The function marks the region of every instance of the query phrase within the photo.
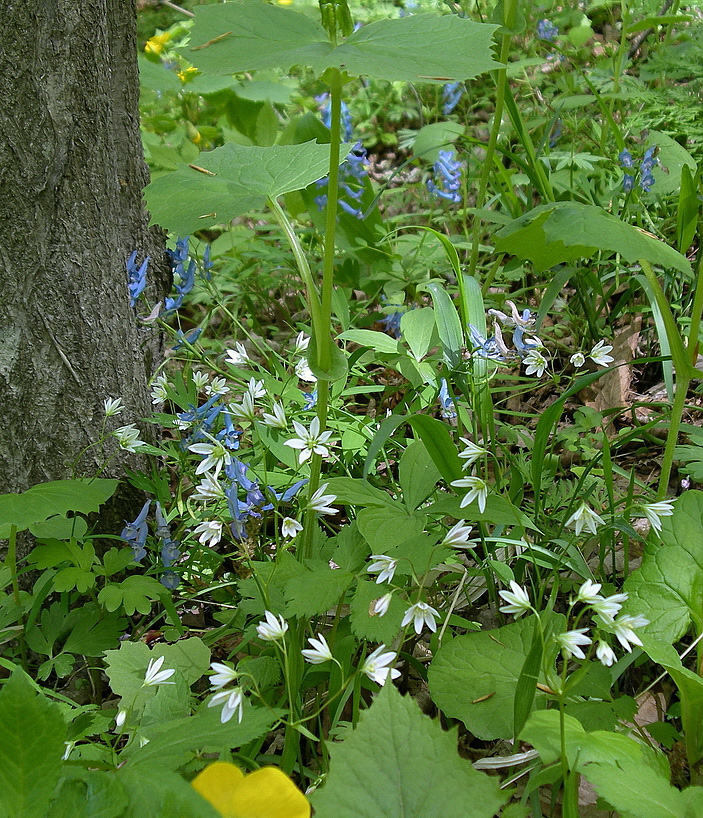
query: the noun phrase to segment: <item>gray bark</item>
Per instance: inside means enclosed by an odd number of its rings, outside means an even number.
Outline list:
[[[122,397],[128,410],[107,422],[110,429],[135,421],[148,438],[149,430],[140,420],[150,412],[148,381],[160,350],[157,332],[140,326],[129,302],[125,262],[132,249],[151,256],[148,293],[154,302],[162,297],[170,279],[162,234],[149,226],[140,191],[148,180],[139,135],[135,0],[0,0],[0,317],[0,492],[21,491],[36,483],[73,476],[72,465],[80,452],[100,436],[104,398]],[[102,464],[96,447],[80,460],[75,476],[94,475]],[[132,458],[120,453],[104,476],[120,476]]]

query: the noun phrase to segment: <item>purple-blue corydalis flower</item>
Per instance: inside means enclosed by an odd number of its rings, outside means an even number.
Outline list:
[[[146,518],[151,504],[151,500],[147,500],[144,504],[141,510],[133,522],[127,522],[120,535],[132,548],[134,552],[134,562],[140,562],[146,554],[145,545],[148,529]]]
[[[353,134],[353,130],[351,118],[347,104],[343,100],[341,103],[341,134],[343,141],[347,142],[351,141]],[[331,128],[331,102],[329,94],[325,93],[315,97],[315,101],[320,105],[320,110],[322,122],[327,128]]]
[[[457,417],[457,413],[455,410],[454,402],[449,393],[447,379],[442,378],[440,382],[440,387],[438,397],[441,408],[440,413],[442,417],[447,420],[451,420]]]
[[[160,581],[161,583],[165,587],[170,590],[174,590],[179,587],[180,581],[180,577],[174,571],[168,570],[162,574]]]
[[[339,168],[339,183],[340,195],[338,199],[339,207],[347,213],[359,219],[363,218],[363,211],[350,202],[345,200],[345,196],[356,202],[360,200],[364,191],[364,181],[366,177],[366,152],[361,143],[358,141]],[[325,208],[328,198],[326,193],[320,193],[314,200],[320,211]],[[317,187],[322,188],[328,186],[328,177],[324,177],[316,182]]]
[[[193,345],[198,339],[202,332],[202,328],[196,328],[186,335],[180,330],[178,330],[177,335],[178,342],[173,348],[174,352],[181,350],[185,346],[184,342]]]
[[[171,567],[181,555],[179,548],[180,543],[171,539],[167,539],[163,541],[161,549],[161,558],[162,564],[166,567]]]
[[[630,174],[624,174],[623,179],[623,191],[627,193],[631,191],[634,187],[635,177]]]
[[[633,168],[634,164],[631,153],[627,149],[623,149],[618,155],[619,165],[624,168]]]
[[[228,449],[232,451],[238,450],[240,446],[241,431],[236,429],[229,413],[230,412],[223,412],[224,426],[222,430],[216,434],[216,439],[219,441]]]
[[[464,87],[461,82],[452,82],[444,85],[442,93],[443,101],[443,115],[447,116],[452,113],[463,95]]]
[[[481,357],[499,361],[506,361],[507,359],[499,347],[498,343],[494,337],[484,337],[474,325],[469,324],[469,330],[474,346],[473,353]]]
[[[523,328],[516,326],[512,337],[514,346],[521,358],[523,358],[533,350],[538,349],[542,346],[541,342],[536,338],[528,335],[526,336]],[[529,315],[529,310],[524,311]]]
[[[128,288],[130,299],[130,306],[134,307],[138,298],[144,290],[146,286],[146,275],[150,256],[145,257],[141,265],[137,268],[136,261],[137,252],[135,249],[129,257],[126,263],[126,267],[128,275]]]
[[[317,402],[317,390],[315,390],[308,392],[300,390],[302,395],[303,395],[304,401],[303,411],[309,411],[315,409]]]
[[[552,22],[547,19],[541,19],[537,25],[537,34],[539,38],[550,42],[554,41],[559,34],[559,30]]]
[[[391,333],[395,338],[399,339],[401,336],[401,321],[403,313],[399,311],[396,311],[378,320],[384,327],[385,331]]]
[[[452,150],[447,151],[439,151],[439,156],[434,165],[435,180],[427,180],[427,189],[433,194],[453,203],[458,203],[462,200],[459,191],[461,183],[461,162],[454,159],[456,153]]]

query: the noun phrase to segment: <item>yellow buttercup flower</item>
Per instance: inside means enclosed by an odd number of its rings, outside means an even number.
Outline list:
[[[163,33],[151,37],[145,44],[145,52],[157,55],[161,54],[166,44],[167,44],[173,35],[169,32],[161,32]]]
[[[292,4],[293,0],[276,0],[277,4],[284,6],[287,6]]]
[[[214,762],[199,773],[191,783],[198,793],[209,802],[225,818],[310,818],[310,805],[306,798],[287,776],[277,767],[264,767],[246,776],[236,765],[225,762]]]
[[[198,72],[197,68],[192,66],[177,72],[177,75],[181,82],[185,84],[191,81]]]

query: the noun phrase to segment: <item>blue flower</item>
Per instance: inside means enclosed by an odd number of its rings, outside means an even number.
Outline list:
[[[141,510],[133,522],[127,522],[120,535],[122,539],[129,543],[134,552],[134,562],[140,562],[146,554],[145,545],[148,529],[146,518],[151,504],[151,500],[147,500],[144,504]]]
[[[448,151],[439,151],[439,157],[434,165],[434,169],[436,182],[431,179],[427,181],[427,187],[430,193],[445,199],[453,203],[458,203],[462,200],[459,191],[461,183],[461,162],[454,159],[455,153],[452,149]]]
[[[202,328],[196,328],[186,335],[180,330],[178,330],[177,335],[178,343],[173,348],[174,352],[181,350],[185,346],[184,342],[193,345],[200,336],[202,332]]]
[[[634,187],[635,177],[629,174],[624,174],[623,179],[623,191],[627,193],[631,191]]]
[[[352,203],[360,201],[364,191],[364,183],[366,176],[366,151],[358,141],[339,168],[339,180],[338,184],[340,191],[338,203],[342,210],[359,219],[363,218],[363,211]],[[327,205],[327,193],[321,193],[313,199],[320,211]],[[324,177],[316,182],[317,187],[322,188],[328,185],[328,177]],[[351,202],[345,200],[345,196],[352,200]]]
[[[243,432],[236,429],[228,412],[223,412],[224,424],[223,429],[215,437],[228,449],[234,451],[238,450],[240,445],[239,441]]]
[[[634,163],[631,154],[628,150],[624,149],[618,154],[619,162],[621,167],[626,168],[634,168]]]
[[[443,98],[443,114],[446,116],[450,114],[455,108],[463,95],[464,87],[461,82],[452,82],[444,85],[442,94]]]
[[[472,352],[481,357],[499,361],[506,361],[507,358],[494,337],[484,337],[474,325],[469,324],[469,330],[474,346]]]
[[[169,539],[164,539],[161,550],[161,562],[166,567],[172,566],[181,555],[179,548],[180,542]]]
[[[442,378],[440,382],[440,388],[438,396],[441,408],[440,413],[443,419],[451,420],[457,417],[457,413],[454,406],[454,402],[449,393],[446,379]]]
[[[341,133],[343,141],[348,142],[353,138],[353,130],[351,118],[347,104],[342,100],[341,107]],[[315,97],[315,100],[321,107],[320,111],[323,124],[329,129],[331,126],[331,102],[329,94],[325,93]]]
[[[384,326],[385,331],[391,333],[396,338],[400,338],[402,333],[400,326],[403,313],[396,310],[378,321]]]
[[[301,389],[301,394],[303,395],[304,401],[303,411],[309,411],[315,409],[317,402],[317,389],[310,392],[306,392]]]
[[[135,250],[129,257],[126,263],[126,268],[128,275],[128,288],[130,299],[130,305],[134,307],[138,298],[144,290],[146,286],[146,274],[150,258],[148,255],[139,267],[136,266],[136,261],[137,251]]]
[[[646,172],[640,176],[639,186],[643,192],[649,192],[650,188],[654,185],[655,179],[651,172]]]
[[[179,587],[180,581],[180,577],[174,571],[168,570],[163,573],[163,574],[160,580],[161,584],[165,586],[168,590],[174,590]]]
[[[537,25],[537,34],[540,39],[551,42],[554,41],[559,34],[559,30],[552,22],[547,19],[541,19]]]

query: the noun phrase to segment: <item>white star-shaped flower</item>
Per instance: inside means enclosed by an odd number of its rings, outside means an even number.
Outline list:
[[[589,354],[589,356],[593,362],[599,366],[606,366],[614,361],[614,359],[609,353],[613,350],[613,346],[606,344],[605,340],[601,340],[594,346]]]
[[[642,504],[639,508],[651,525],[658,533],[661,532],[662,525],[661,518],[667,516],[672,516],[674,512],[673,501],[662,501],[654,503]]]
[[[217,662],[211,662],[210,667],[214,672],[210,677],[210,684],[212,689],[217,690],[225,686],[236,679],[239,674],[233,669],[227,665]]]
[[[164,684],[175,684],[175,681],[168,681],[171,676],[175,674],[175,669],[167,669],[161,670],[161,666],[163,665],[165,658],[163,655],[155,659],[151,659],[147,668],[142,686],[154,686]]]
[[[228,722],[236,712],[238,715],[238,722],[241,723],[243,716],[243,702],[244,698],[242,689],[236,686],[234,689],[221,691],[214,695],[208,704],[208,708],[223,704],[223,707],[220,719],[223,724]]]
[[[468,505],[474,500],[476,500],[481,513],[485,512],[486,501],[488,493],[488,485],[483,479],[473,476],[469,476],[451,482],[451,485],[460,488],[468,488],[469,490],[460,503],[460,509]]]
[[[255,628],[260,638],[265,641],[275,641],[282,640],[289,626],[282,616],[277,617],[269,611],[265,611],[265,621],[262,620]]]
[[[285,517],[282,522],[281,531],[283,537],[294,538],[299,531],[303,530],[303,525],[295,519],[289,517]]]
[[[205,458],[198,465],[196,469],[196,474],[201,474],[214,469],[214,477],[217,478],[223,466],[231,464],[231,456],[228,450],[219,442],[212,443],[199,443],[188,445],[188,450]]]
[[[598,527],[605,524],[603,519],[585,503],[582,503],[575,513],[566,521],[566,526],[572,526],[575,530],[576,535],[579,536],[584,528],[589,532],[593,534],[597,533]]]
[[[397,678],[402,674],[396,669],[391,667],[397,655],[392,651],[383,653],[386,647],[383,643],[367,657],[361,668],[361,672],[365,673],[370,679],[380,685],[384,684],[390,675],[391,680]]]
[[[307,507],[321,514],[330,515],[338,514],[338,509],[328,505],[337,499],[336,495],[324,493],[328,486],[325,482],[314,492],[309,501]]]
[[[222,522],[216,521],[204,521],[197,526],[192,533],[199,535],[198,539],[201,544],[212,547],[218,544],[222,535]]]
[[[327,661],[335,661],[333,656],[324,636],[322,635],[316,638],[308,638],[308,642],[313,647],[300,651],[307,661],[312,664],[321,664]]]
[[[511,591],[503,590],[499,591],[500,597],[509,604],[502,606],[498,609],[504,613],[512,613],[518,618],[528,611],[532,610],[532,608],[528,594],[517,582],[510,580]]]
[[[547,360],[540,350],[534,349],[529,351],[523,360],[527,367],[525,371],[526,375],[536,374],[538,378],[542,377],[548,364]]]
[[[371,555],[371,559],[376,561],[369,565],[366,569],[368,573],[375,573],[380,572],[376,580],[377,585],[392,580],[397,566],[397,560],[385,555]]]
[[[329,457],[329,450],[324,444],[328,441],[332,434],[331,429],[320,433],[320,419],[316,417],[311,421],[309,431],[304,425],[297,421],[293,420],[293,425],[298,437],[285,441],[284,445],[300,450],[299,463],[301,464],[311,457],[313,453],[325,457]]]
[[[599,661],[605,666],[609,667],[613,665],[616,660],[616,656],[610,645],[603,641],[599,641],[596,648],[596,655]]]
[[[233,366],[237,366],[249,363],[250,359],[246,350],[243,344],[239,342],[235,342],[235,349],[226,349],[226,355],[225,362]]]
[[[591,639],[585,635],[587,628],[582,628],[565,632],[556,637],[556,641],[560,646],[563,653],[582,659],[586,658],[580,646],[591,645]]]
[[[467,548],[475,547],[475,543],[469,543],[469,536],[473,527],[465,525],[465,520],[459,520],[448,532],[440,544],[442,546],[449,546],[455,548]]]
[[[457,455],[466,461],[462,467],[467,468],[474,464],[481,457],[488,454],[488,450],[483,447],[477,445],[465,437],[460,439],[465,445],[464,450]]]
[[[263,421],[265,425],[286,430],[288,427],[288,423],[283,405],[277,401],[273,403],[272,410],[274,414],[266,413],[262,413]]]
[[[407,609],[400,626],[404,627],[412,621],[416,634],[420,634],[425,624],[434,633],[437,628],[436,621],[439,617],[439,612],[428,604],[423,602],[418,602]]]

